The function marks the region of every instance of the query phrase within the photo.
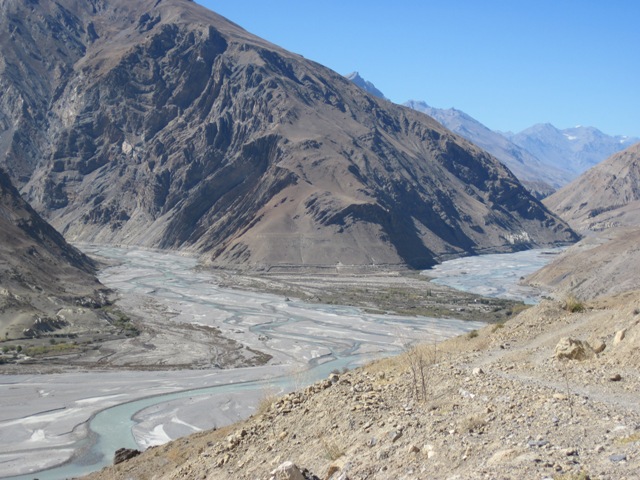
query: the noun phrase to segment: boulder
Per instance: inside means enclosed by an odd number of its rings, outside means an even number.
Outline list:
[[[617,332],[616,333],[613,341],[613,345],[616,346],[622,342],[625,338],[627,331],[626,329],[622,329]]]
[[[280,465],[274,470],[271,473],[271,480],[306,480],[305,477],[300,470],[294,463],[290,461],[286,461]]]
[[[555,356],[557,359],[561,359],[584,360],[593,357],[595,353],[588,342],[566,337],[563,337],[555,347]]]

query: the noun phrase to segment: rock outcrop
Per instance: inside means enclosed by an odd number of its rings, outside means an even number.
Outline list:
[[[367,94],[340,75],[260,39],[193,2],[185,0],[106,0],[42,2],[8,0],[0,5],[0,90],[0,160],[34,207],[71,241],[128,244],[198,252],[211,265],[259,269],[300,267],[397,266],[424,268],[447,256],[519,249],[575,241],[577,237],[566,225],[537,202],[501,163],[424,115]]]
[[[116,465],[127,461],[141,454],[142,452],[136,449],[123,448],[119,448],[114,455],[114,459],[113,464]]]

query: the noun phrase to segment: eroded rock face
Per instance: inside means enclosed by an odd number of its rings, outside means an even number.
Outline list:
[[[422,114],[366,94],[337,73],[263,41],[190,1],[65,0],[44,6],[39,2],[6,2],[1,6],[0,41],[20,45],[9,54],[3,52],[0,85],[6,93],[0,103],[0,158],[32,204],[72,241],[130,244],[196,251],[212,265],[257,268],[364,266],[407,266],[421,269],[448,255],[513,250],[576,240],[575,234],[527,193],[509,171],[496,160]],[[52,55],[32,55],[35,45],[51,45]],[[21,71],[39,73],[25,76],[12,73]]]

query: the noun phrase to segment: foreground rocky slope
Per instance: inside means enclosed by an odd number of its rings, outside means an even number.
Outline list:
[[[304,478],[300,476],[272,475],[272,471],[288,460],[308,472],[305,478],[393,479],[434,478],[476,479],[480,478],[635,479],[640,475],[640,407],[637,401],[640,361],[640,292],[636,291],[588,304],[585,312],[571,313],[558,302],[546,301],[504,324],[490,325],[481,331],[437,345],[425,345],[409,351],[401,357],[383,360],[277,398],[267,395],[257,414],[245,422],[215,431],[200,433],[145,452],[141,456],[87,477],[91,479],[170,479],[187,478],[230,479]]]
[[[0,87],[4,93],[0,102],[0,159],[33,205],[69,240],[191,250],[203,254],[206,261],[217,266],[268,268],[402,265],[421,269],[448,255],[524,248],[576,240],[574,233],[529,195],[502,164],[426,116],[369,95],[338,74],[251,35],[239,27],[187,0],[110,0],[34,2],[11,0],[0,5],[0,44],[5,46],[0,64]]]
[[[96,266],[93,261],[70,245],[23,200],[4,172],[0,169],[0,330],[3,340],[9,340],[40,337],[55,333],[77,331],[78,326],[74,326],[75,321],[81,323],[83,329],[95,328],[95,322],[101,323],[93,310],[107,303],[107,291],[94,276]]]
[[[640,142],[623,151],[613,155],[603,162],[592,168],[544,201],[547,206],[563,218],[575,229],[580,232],[599,231],[620,227],[640,226]]]

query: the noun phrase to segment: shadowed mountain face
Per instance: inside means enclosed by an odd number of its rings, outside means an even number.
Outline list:
[[[424,269],[443,256],[516,249],[576,240],[575,233],[538,203],[498,161],[424,115],[367,94],[340,75],[253,36],[219,16],[187,0],[63,0],[56,2],[7,0],[0,5],[0,92],[0,160],[35,208],[70,240],[192,250],[214,265],[254,268],[303,266],[398,265]]]
[[[619,153],[614,154],[605,161],[590,169],[575,180],[545,200],[545,204],[563,218],[577,231],[601,231],[616,227],[640,227],[640,142]]]
[[[94,276],[95,265],[90,259],[68,244],[61,235],[41,218],[20,196],[5,173],[0,168],[0,325],[2,337],[15,338],[23,336],[23,329],[31,327],[37,318],[53,317],[64,308],[70,306],[77,309],[81,305],[91,307],[98,306],[106,301],[106,290]],[[59,328],[57,324],[52,327]]]

